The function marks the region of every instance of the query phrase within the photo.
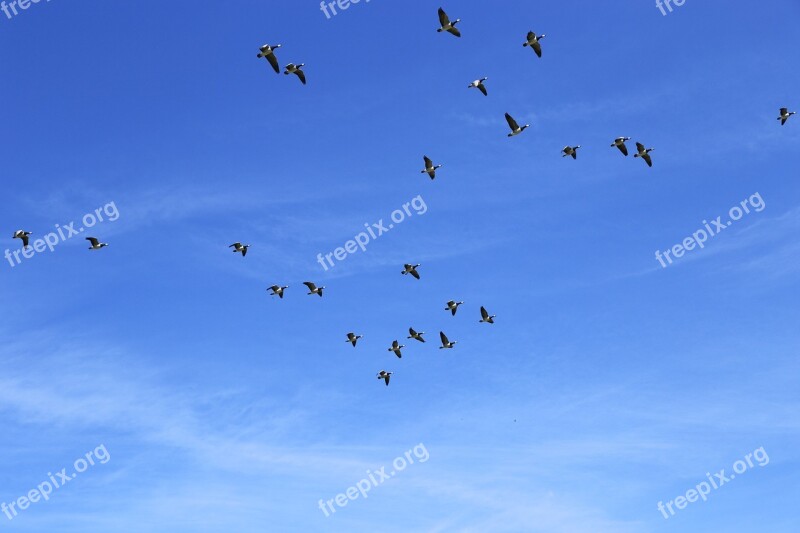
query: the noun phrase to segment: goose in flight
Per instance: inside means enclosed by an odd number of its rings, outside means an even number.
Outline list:
[[[581,146],[579,145],[574,147],[568,146],[566,146],[562,151],[562,157],[565,157],[570,156],[574,159],[577,159],[577,151]]]
[[[441,32],[446,31],[452,34],[457,37],[461,37],[461,33],[455,26],[462,19],[456,19],[455,21],[451,22],[448,16],[441,7],[438,10],[438,14],[441,27],[436,32]]]
[[[786,109],[785,107],[780,109],[780,115],[777,120],[781,120],[781,125],[784,125],[789,118],[797,112],[793,111],[790,112],[787,107]]]
[[[387,349],[387,351],[391,351],[395,353],[395,354],[398,358],[402,358],[401,348],[405,348],[405,345],[400,345],[397,340],[394,340],[390,348]]]
[[[271,296],[273,296],[277,295],[282,299],[286,288],[289,288],[289,286],[285,286],[273,285],[266,290],[272,290]]]
[[[468,84],[468,88],[475,88],[479,89],[482,94],[488,97],[488,93],[486,88],[483,82],[489,79],[487,78],[489,77],[485,77],[478,80],[473,81],[469,86]]]
[[[346,336],[347,336],[347,340],[344,342],[349,342],[354,346],[352,347],[356,347],[357,341],[363,337],[362,335],[357,335],[353,332],[349,332]]]
[[[425,332],[417,332],[412,328],[410,326],[409,330],[409,334],[411,334],[406,338],[411,339],[415,339],[421,342],[426,342],[424,338],[421,336],[425,334]]]
[[[108,246],[108,244],[106,243],[101,243],[97,238],[93,237],[87,237],[86,240],[90,241],[90,250],[98,250],[104,247]]]
[[[320,287],[318,287],[312,282],[307,281],[302,284],[306,285],[310,292],[306,294],[310,295],[315,294],[316,294],[322,297],[323,293],[324,286]]]
[[[479,322],[483,323],[487,323],[494,324],[494,320],[493,319],[497,316],[495,315],[489,315],[489,314],[485,308],[485,307],[481,306],[480,311],[481,315],[481,319]]]
[[[458,301],[460,302],[457,302],[452,300],[447,302],[447,307],[444,309],[451,311],[452,315],[455,316],[458,306],[463,304],[464,302]]]
[[[283,45],[279,44],[271,46],[268,44],[266,44],[262,46],[261,45],[259,54],[256,56],[259,58],[266,58],[276,73],[280,73],[280,69],[279,64],[275,55],[275,51]]]
[[[441,164],[434,166],[432,160],[428,156],[424,156],[424,160],[425,168],[419,173],[427,173],[432,180],[436,177],[436,170],[442,167]]]
[[[29,237],[32,233],[27,231],[22,230],[18,230],[13,233],[13,238],[17,239],[21,239],[24,248],[27,248],[29,243]]]
[[[638,153],[634,155],[635,159],[640,157],[646,162],[649,167],[652,167],[652,161],[651,156],[648,154],[655,149],[653,148],[647,148],[641,143],[637,142],[636,144]]]
[[[523,43],[523,47],[530,46],[534,51],[538,57],[542,58],[542,51],[541,46],[539,41],[547,35],[543,34],[538,37],[534,31],[529,31],[527,35],[527,39],[525,43]]]
[[[416,269],[416,268],[420,266],[420,264],[413,265],[409,264],[404,264],[404,270],[400,273],[404,275],[409,274],[411,274],[415,279],[420,279],[420,276]]]
[[[237,252],[242,254],[242,257],[246,257],[247,251],[250,246],[251,245],[247,244],[244,245],[240,242],[236,242],[230,245],[229,244],[229,248],[235,248],[231,251],[237,254]]]
[[[453,348],[457,341],[450,341],[443,331],[440,331],[440,337],[442,345],[438,348],[441,349],[449,349]]]
[[[377,379],[382,379],[386,382],[385,383],[387,387],[389,385],[390,377],[393,373],[394,372],[389,372],[382,370],[377,374]]]
[[[284,73],[286,75],[292,74],[296,74],[304,86],[306,83],[306,79],[304,71],[303,72],[302,67],[306,66],[303,63],[296,65],[292,63],[286,65]]]
[[[511,115],[505,112],[505,117],[512,132],[512,133],[508,134],[508,137],[512,137],[517,135],[521,133],[530,126],[529,124],[523,125],[525,126],[520,127]]]
[[[611,144],[611,147],[617,147],[621,151],[624,156],[628,156],[628,150],[625,142],[632,139],[629,137],[619,137],[615,139],[613,144]]]

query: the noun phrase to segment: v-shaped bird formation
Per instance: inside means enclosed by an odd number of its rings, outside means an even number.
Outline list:
[[[257,59],[265,59],[275,73],[280,74],[281,70],[277,55],[278,50],[283,51],[283,44],[265,44],[259,47]],[[439,26],[436,31],[440,33],[447,33],[458,38],[462,38],[462,31],[456,26],[461,22],[460,18],[452,19],[441,6],[438,10]],[[543,57],[542,40],[546,35],[528,31],[522,46],[531,48],[539,59]],[[304,63],[287,63],[282,72],[287,76],[294,74],[304,86],[307,82]],[[510,113],[506,112],[505,119],[510,130],[507,137],[517,137],[530,128],[530,124],[521,125]],[[649,167],[653,167],[653,160],[650,154],[655,150],[636,140],[634,158],[641,158]],[[437,170],[442,168],[443,164],[435,164],[431,157],[423,156],[424,167],[419,173],[427,174],[431,181],[436,178]],[[633,139],[628,136],[618,136],[609,147],[618,149],[623,156],[627,157],[629,153],[627,142]],[[467,89],[477,89],[485,97],[490,96],[486,84],[489,77],[485,76],[470,82]],[[406,263],[400,273],[421,281],[420,264]],[[577,160],[580,144],[567,144],[561,151],[562,157]],[[308,290],[307,295],[322,297],[326,286],[319,286],[311,281],[301,282]],[[13,232],[12,238],[20,240],[24,249],[28,248],[32,232],[20,229]],[[241,254],[242,258],[247,256],[250,245],[238,241],[228,245],[232,252]],[[269,287],[270,295],[282,300],[289,286],[276,284]],[[438,349],[453,349],[458,341],[450,339],[443,330],[439,334],[441,345]],[[783,127],[796,112],[781,106],[777,119]],[[463,301],[448,300],[443,310],[455,317]],[[425,332],[409,327],[407,339],[425,343]],[[400,359],[406,346],[394,339],[387,349]],[[494,324],[496,316],[491,314],[485,307],[480,306],[480,323]],[[356,349],[364,335],[348,332],[344,340]],[[85,237],[90,244],[89,250],[99,250],[109,245],[95,237]],[[394,372],[381,369],[376,376],[388,385]],[[492,92],[493,96],[502,95],[502,89],[493,85]],[[465,53],[471,53],[468,49]]]

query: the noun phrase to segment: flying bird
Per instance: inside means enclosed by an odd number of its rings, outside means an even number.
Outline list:
[[[418,267],[422,265],[418,264],[414,265],[408,264],[404,264],[404,270],[400,273],[404,275],[409,274],[411,274],[415,279],[420,279],[420,276],[416,269]]]
[[[538,37],[534,31],[529,31],[527,35],[527,39],[525,43],[523,43],[523,47],[530,46],[534,51],[538,57],[542,58],[542,52],[541,45],[539,41],[547,35],[543,34]]]
[[[394,372],[389,372],[382,370],[377,374],[377,379],[382,379],[386,382],[385,383],[387,387],[389,385],[390,377],[393,373]]]
[[[14,232],[14,233],[12,238],[21,239],[24,248],[27,248],[29,243],[29,237],[32,233],[27,231],[22,230],[18,230]]]
[[[444,309],[451,311],[452,315],[455,316],[458,306],[463,304],[465,302],[457,302],[452,300],[447,302],[447,307]]]
[[[312,282],[307,281],[302,284],[306,285],[310,292],[306,294],[310,295],[315,294],[316,294],[322,297],[323,293],[324,286],[320,287],[318,287]]]
[[[303,72],[302,67],[306,66],[303,63],[296,65],[292,63],[286,65],[284,73],[286,75],[292,74],[296,74],[304,86],[306,83],[306,79],[304,71]]]
[[[262,46],[261,45],[259,54],[256,56],[259,58],[266,58],[276,73],[280,73],[280,67],[274,52],[283,45],[279,44],[273,46],[266,44]]]
[[[288,288],[289,288],[289,286],[285,286],[273,285],[266,290],[272,290],[271,296],[273,296],[277,295],[282,299],[284,294],[284,290]]]
[[[615,139],[613,144],[611,144],[611,147],[617,147],[621,151],[624,156],[628,156],[628,150],[625,142],[632,139],[629,137],[619,137]]]
[[[86,240],[90,241],[90,250],[98,250],[104,247],[108,246],[108,244],[106,243],[101,243],[97,238],[93,237],[87,237]]]
[[[781,125],[784,125],[786,122],[791,116],[796,114],[795,110],[790,112],[787,107],[786,109],[785,107],[780,109],[780,116],[776,119],[781,121]]]
[[[438,10],[438,14],[441,27],[436,32],[441,32],[446,31],[452,34],[457,37],[461,37],[461,32],[454,26],[461,21],[461,19],[457,19],[451,23],[448,16],[441,7]]]
[[[229,245],[229,248],[235,248],[231,251],[234,253],[238,253],[237,252],[242,254],[242,257],[246,257],[247,251],[250,246],[251,245],[247,244],[243,245],[243,244],[239,242],[232,243],[234,244]]]
[[[648,154],[655,149],[653,148],[647,148],[641,143],[637,142],[636,144],[638,153],[633,156],[636,158],[642,158],[646,162],[649,167],[652,167],[652,161],[651,156]]]
[[[405,348],[405,345],[400,345],[397,340],[394,340],[390,348],[386,350],[394,352],[397,357],[400,358],[402,357],[401,348]]]
[[[440,337],[442,345],[438,348],[441,349],[449,349],[453,348],[457,341],[450,341],[443,331],[440,331]]]
[[[362,335],[357,335],[353,332],[349,332],[346,336],[347,336],[347,340],[344,342],[349,342],[354,346],[352,347],[356,347],[357,341],[363,337]]]
[[[434,166],[432,160],[428,157],[424,155],[424,160],[425,168],[419,173],[427,173],[432,181],[436,175],[436,170],[442,167],[442,164]]]
[[[562,157],[565,157],[570,156],[574,159],[577,159],[577,151],[581,146],[579,145],[574,147],[568,146],[566,146],[562,151]]]
[[[421,342],[426,342],[424,338],[421,336],[425,334],[425,332],[417,332],[412,328],[410,326],[409,330],[409,334],[411,334],[406,338],[411,339],[415,339]]]
[[[485,77],[478,80],[473,81],[469,86],[468,84],[468,88],[477,88],[487,97],[488,93],[485,86],[483,82],[489,79],[487,78],[489,77]]]
[[[525,126],[520,127],[511,115],[505,112],[505,117],[512,132],[512,133],[508,134],[508,137],[512,137],[517,135],[521,133],[530,126],[529,124],[523,125]]]
[[[481,320],[478,322],[494,324],[494,320],[493,319],[497,316],[495,315],[489,315],[489,314],[485,308],[485,307],[481,306],[480,310],[481,316]]]

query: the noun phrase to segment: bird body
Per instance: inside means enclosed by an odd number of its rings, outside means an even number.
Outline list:
[[[243,244],[240,242],[236,242],[230,245],[229,244],[229,248],[233,248],[232,252],[237,253],[237,252],[242,254],[242,257],[245,257],[250,246],[249,244]]]
[[[451,300],[447,302],[447,307],[444,309],[451,311],[452,315],[455,316],[458,306],[462,305],[465,302],[459,302]]]
[[[400,345],[397,340],[394,340],[391,346],[387,350],[387,351],[391,351],[395,353],[395,354],[398,358],[402,358],[402,356],[401,349],[405,347],[405,345]]]
[[[780,109],[780,115],[777,119],[781,121],[781,125],[784,125],[786,122],[791,116],[796,114],[796,112],[794,111],[789,111],[787,107],[786,109],[785,107]]]
[[[440,27],[436,32],[441,32],[445,31],[457,37],[461,37],[460,31],[454,26],[461,21],[461,19],[457,19],[451,22],[448,16],[441,7],[438,10],[438,14],[440,23]]]
[[[108,246],[108,244],[106,243],[101,243],[97,238],[93,237],[87,237],[86,240],[90,241],[90,245],[89,249],[92,250],[98,250],[104,247]]]
[[[27,248],[29,243],[29,237],[32,233],[27,231],[22,230],[18,230],[14,232],[12,239],[13,238],[21,240],[23,244],[23,248]]]
[[[438,348],[442,349],[452,349],[457,342],[458,341],[450,341],[443,331],[440,331],[440,337],[442,345]]]
[[[296,74],[304,86],[306,83],[306,79],[304,71],[303,72],[302,67],[306,66],[302,63],[296,65],[292,63],[286,65],[284,73],[286,75],[292,74]]]
[[[505,112],[505,117],[509,126],[512,132],[508,134],[508,137],[512,137],[517,135],[521,133],[531,125],[527,124],[520,127],[513,117],[509,114]]]
[[[404,275],[408,274],[412,275],[415,279],[420,279],[420,276],[416,269],[418,267],[422,265],[418,264],[414,265],[410,264],[404,264],[404,270],[400,273]]]
[[[529,31],[527,35],[527,39],[525,43],[523,43],[523,47],[530,46],[534,51],[538,57],[542,58],[542,52],[541,45],[539,41],[547,35],[543,34],[538,37],[534,31]]]
[[[481,306],[480,310],[481,316],[481,320],[478,322],[485,323],[489,323],[493,325],[494,321],[493,319],[497,316],[495,315],[489,315],[489,314],[485,308],[485,307]]]
[[[262,46],[261,45],[259,54],[256,56],[259,58],[266,58],[276,73],[280,73],[280,67],[274,52],[283,45],[278,44],[273,46],[266,44]]]
[[[642,143],[636,142],[637,149],[637,153],[633,155],[636,158],[642,158],[646,162],[649,167],[652,167],[652,160],[649,154],[651,152],[655,149],[653,148],[646,148]]]
[[[387,387],[389,385],[390,377],[393,373],[394,372],[389,372],[382,370],[377,374],[377,379],[382,379],[386,382],[385,383]]]
[[[433,162],[428,156],[424,156],[424,160],[425,168],[419,172],[422,173],[427,173],[432,181],[436,176],[436,170],[443,166],[440,164],[434,166]]]
[[[617,137],[611,145],[611,147],[617,147],[624,156],[628,156],[628,150],[625,142],[631,139],[630,137]]]
[[[425,334],[425,332],[416,332],[413,328],[409,328],[409,334],[408,339],[415,339],[421,342],[426,342],[424,338],[421,336]]]
[[[574,159],[577,159],[577,151],[581,146],[579,145],[577,146],[572,147],[570,146],[566,146],[562,151],[562,157],[565,157],[570,156]]]
[[[284,290],[290,287],[286,286],[273,285],[267,289],[272,291],[271,296],[273,296],[277,295],[282,299],[284,294]]]
[[[349,342],[354,346],[352,347],[356,347],[357,341],[363,337],[362,335],[356,335],[355,333],[351,332],[347,334],[347,340],[344,342]]]
[[[318,287],[312,282],[307,281],[302,284],[306,285],[310,292],[306,293],[309,295],[316,294],[322,298],[324,286]]]
[[[489,77],[485,77],[474,81],[469,85],[468,84],[468,88],[476,88],[480,90],[483,95],[488,96],[488,93],[486,88],[483,82],[489,79],[487,78]]]

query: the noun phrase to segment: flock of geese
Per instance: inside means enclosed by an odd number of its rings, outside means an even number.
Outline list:
[[[436,32],[445,32],[460,38],[462,33],[456,26],[462,19],[451,20],[443,8],[438,8],[440,26]],[[260,47],[257,57],[266,59],[276,73],[282,72],[275,52],[283,46],[266,44]],[[529,31],[522,47],[531,47],[537,57],[542,58],[541,41],[545,36]],[[284,68],[284,75],[295,74],[304,86],[307,82],[303,63],[288,63]],[[637,141],[634,157],[643,159],[650,168],[653,164],[650,154],[655,148],[649,148]],[[511,131],[507,137],[513,137],[521,134],[531,125],[527,124],[520,126],[509,113],[505,113],[505,118]],[[426,155],[421,173],[426,174],[433,180],[436,176],[436,172],[442,165],[434,165],[433,161]],[[630,155],[626,144],[632,137],[622,136],[616,138],[610,146],[617,149],[625,156]],[[489,96],[485,82],[490,78],[484,77],[475,80],[468,85],[469,89],[477,89],[485,96]],[[409,275],[418,280],[420,276],[418,269],[421,264],[405,264],[401,274]],[[582,145],[567,145],[562,150],[562,157],[570,157],[575,160]],[[318,286],[311,281],[302,282],[308,289],[308,295],[323,296],[324,286]],[[28,248],[31,231],[18,230],[13,233],[13,238],[22,240],[23,248]],[[425,343],[424,333],[409,326],[407,339]],[[490,315],[484,306],[480,306],[480,323],[494,324],[495,315]],[[451,349],[458,343],[454,340],[450,340],[444,332],[440,331],[441,349]],[[778,119],[783,126],[795,112],[785,107],[779,109]],[[236,242],[229,246],[233,252],[246,256],[250,245]],[[274,285],[268,288],[272,296],[278,296],[281,300],[289,286]],[[99,250],[109,245],[94,237],[86,237],[90,244],[89,250]],[[406,347],[395,339],[387,349],[402,359],[402,349]],[[449,300],[444,309],[455,316],[458,309],[465,302]],[[348,331],[346,341],[355,347],[363,335]],[[376,376],[388,386],[393,372],[382,370]]]

